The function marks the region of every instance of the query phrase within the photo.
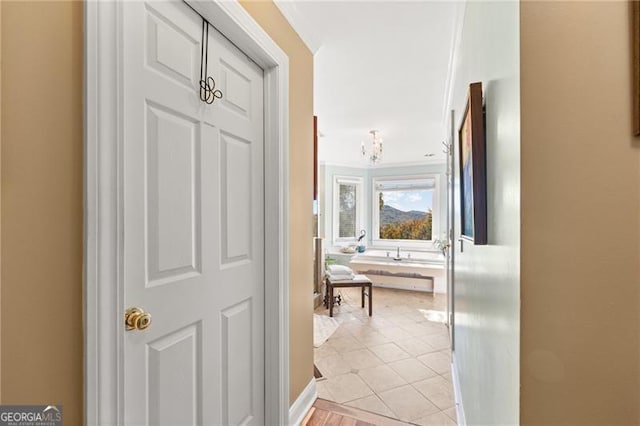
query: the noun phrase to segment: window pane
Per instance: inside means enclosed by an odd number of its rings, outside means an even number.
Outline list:
[[[415,190],[383,190],[378,192],[379,206],[379,233],[380,239],[407,240],[432,240],[432,225],[433,189],[417,189]]]
[[[355,237],[356,233],[356,209],[357,201],[356,184],[339,184],[339,237]]]

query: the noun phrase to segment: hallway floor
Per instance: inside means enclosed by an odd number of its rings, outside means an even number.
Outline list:
[[[327,342],[315,349],[315,364],[324,377],[317,382],[318,397],[342,404],[419,425],[455,425],[455,407],[450,366],[450,349],[448,331],[443,323],[446,309],[446,296],[427,293],[374,287],[373,292],[373,317],[368,317],[366,308],[360,308],[360,288],[341,288],[342,304],[334,306],[334,318],[340,322],[340,326]],[[321,306],[314,312],[319,315],[328,315],[328,310]]]

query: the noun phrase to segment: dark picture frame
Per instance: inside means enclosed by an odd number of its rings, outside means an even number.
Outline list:
[[[630,4],[632,16],[632,38],[633,82],[633,131],[635,136],[640,136],[640,5],[638,1],[631,0]]]
[[[476,245],[487,245],[487,205],[485,125],[481,81],[469,85],[467,104],[458,133],[459,151],[460,197],[461,227],[461,238],[472,242]]]
[[[318,198],[318,117],[314,115],[313,120],[313,199],[315,202]]]

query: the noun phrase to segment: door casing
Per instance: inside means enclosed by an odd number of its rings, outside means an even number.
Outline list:
[[[121,269],[122,255],[122,181],[120,157],[122,140],[121,117],[122,68],[119,59],[122,43],[119,30],[121,11],[119,2],[85,2],[84,137],[85,144],[84,175],[84,369],[85,424],[97,426],[123,424],[123,381],[121,363],[123,348],[124,313]],[[264,70],[264,100],[265,242],[265,423],[270,424],[289,424],[289,320],[288,189],[289,106],[288,101],[289,80],[287,56],[236,0],[186,0],[186,2]]]

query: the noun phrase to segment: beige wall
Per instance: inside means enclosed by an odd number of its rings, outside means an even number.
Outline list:
[[[1,307],[2,293],[2,261],[1,263],[2,255],[1,244],[2,236],[1,232],[2,226],[1,227],[2,221],[1,219],[2,215],[2,186],[1,182],[2,170],[2,113],[1,103],[2,95],[2,6],[0,3],[0,404],[2,401],[2,355],[2,340],[1,336],[2,324],[2,311]]]
[[[65,424],[80,425],[82,416],[82,154],[82,48],[82,4],[66,2],[2,2],[2,69],[2,130],[1,238],[2,252],[1,338],[2,404],[55,403],[64,405]]]
[[[313,301],[312,297],[313,285],[312,203],[313,199],[313,56],[276,7],[271,1],[241,1],[244,7],[289,57],[290,76],[289,95],[290,121],[290,186],[289,190],[290,204],[290,354],[290,399],[292,403],[313,377]]]
[[[60,403],[64,405],[65,425],[81,424],[82,412],[82,143],[82,74],[83,54],[82,5],[78,2],[19,2],[1,1],[2,78],[1,127],[1,212],[1,339],[2,403]],[[243,4],[288,55],[290,60],[290,101],[291,171],[290,205],[291,209],[291,401],[296,398],[312,377],[312,210],[312,95],[313,57],[271,2]]]
[[[454,298],[455,324],[454,353],[467,425],[512,425],[518,422],[519,387],[520,243],[520,95],[519,78],[520,68],[519,45],[519,4],[515,2],[467,2],[453,85],[452,107],[455,111],[455,129],[459,128],[466,105],[469,83],[481,81],[483,85],[486,113],[488,244],[483,246],[465,242],[461,251],[461,243],[455,240],[455,281]],[[456,167],[455,236],[460,234],[459,190],[458,167]],[[454,151],[459,155],[458,144]]]
[[[632,136],[630,15],[628,2],[521,2],[522,219],[521,424],[640,424],[640,344],[640,144]]]

